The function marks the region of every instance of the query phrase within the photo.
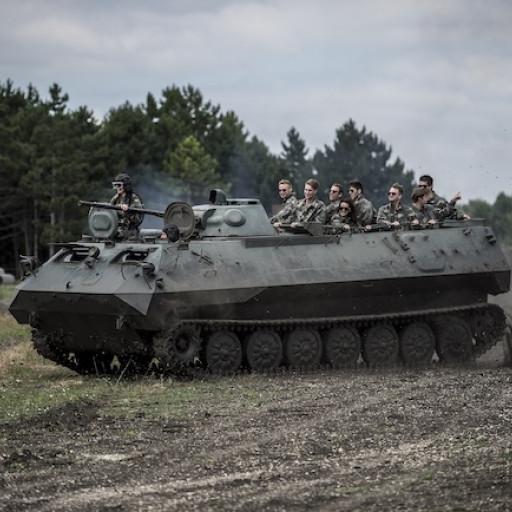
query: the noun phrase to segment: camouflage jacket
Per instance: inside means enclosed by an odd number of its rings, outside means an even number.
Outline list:
[[[460,220],[464,217],[464,213],[460,210],[456,208],[454,201],[448,201],[444,198],[438,195],[432,190],[432,197],[427,201],[426,205],[431,205],[434,209],[435,214],[437,220],[441,222],[447,219],[456,220]]]
[[[390,229],[392,228],[391,224],[397,220],[401,226],[405,226],[418,217],[410,206],[400,203],[397,210],[394,209],[392,203],[388,203],[379,208],[377,216],[377,222],[380,227]]]
[[[280,222],[286,224],[291,222],[289,219],[292,215],[295,206],[298,201],[294,195],[289,196],[283,201],[281,210],[274,215],[270,218],[270,222],[273,224],[276,222]]]
[[[364,226],[373,224],[376,220],[377,212],[372,203],[368,199],[363,196],[361,196],[354,204],[356,211],[356,218],[359,225]]]
[[[426,225],[429,220],[436,220],[437,222],[437,217],[436,212],[433,206],[429,204],[425,204],[421,209],[417,208],[413,205],[411,207],[415,213],[421,225]]]
[[[329,224],[331,221],[331,219],[338,211],[341,200],[342,199],[338,199],[337,201],[332,202],[328,205],[326,207],[326,211],[325,209],[326,215],[325,220],[325,224]]]
[[[141,212],[141,214],[129,212],[118,211],[118,232],[122,233],[126,231],[133,231],[135,234],[143,220],[144,216]],[[136,193],[132,192],[131,194],[127,194],[123,196],[117,194],[111,198],[110,203],[119,206],[126,204],[131,208],[143,208],[143,204],[141,199]]]
[[[339,231],[344,225],[348,225],[352,229],[357,229],[359,227],[357,222],[353,218],[349,216],[343,216],[337,213],[332,216],[330,223],[333,228],[338,228]]]
[[[298,200],[294,208],[289,222],[319,222],[323,224],[325,223],[325,214],[326,206],[322,201],[315,197],[313,203],[308,206],[305,198]]]

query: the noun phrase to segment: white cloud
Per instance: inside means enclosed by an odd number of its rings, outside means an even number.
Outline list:
[[[143,102],[149,91],[158,97],[165,86],[193,84],[206,98],[226,110],[234,110],[252,133],[264,141],[277,153],[291,125],[301,133],[311,151],[332,144],[336,129],[351,117],[386,142],[410,169],[435,175],[437,189],[446,195],[461,187],[465,199],[481,197],[492,202],[500,191],[512,193],[508,156],[512,141],[512,66],[510,61],[512,6],[507,0],[450,0],[423,2],[412,0],[316,0],[199,0],[147,1],[3,0],[0,22],[0,80],[13,79],[19,88],[33,83],[43,96],[54,81],[70,94],[71,106],[85,105],[103,114],[127,100],[135,104]]]

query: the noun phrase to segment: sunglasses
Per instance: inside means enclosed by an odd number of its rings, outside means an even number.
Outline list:
[[[112,184],[114,188],[119,188],[117,189],[124,188],[124,184],[121,182],[113,182]]]
[[[288,190],[286,189],[279,189],[279,192],[285,192]]]
[[[399,195],[395,192],[388,192],[389,197],[390,196],[394,196]]]

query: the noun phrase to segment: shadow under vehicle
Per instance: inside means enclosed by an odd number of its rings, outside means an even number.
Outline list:
[[[312,223],[278,234],[269,223],[265,210],[258,199],[229,199],[221,190],[212,190],[207,204],[170,203],[165,212],[144,211],[163,218],[163,225],[175,224],[180,232],[175,242],[160,239],[161,230],[142,230],[137,238],[116,240],[117,213],[111,205],[88,203],[90,233],[79,241],[61,244],[58,252],[41,267],[25,257],[25,276],[10,304],[10,311],[19,322],[32,325],[34,346],[41,355],[81,373],[108,373],[123,367],[142,373],[153,365],[170,374],[184,374],[194,368],[227,375],[245,367],[253,371],[269,371],[279,367],[308,368],[323,364],[338,368],[364,363],[371,367],[394,364],[423,365],[437,358],[449,362],[467,361],[488,350],[503,336],[506,315],[498,305],[488,303],[488,296],[508,292],[510,284],[510,265],[492,231],[483,220],[445,223],[436,229],[336,233]]]

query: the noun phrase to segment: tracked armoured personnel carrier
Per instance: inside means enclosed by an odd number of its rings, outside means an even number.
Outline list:
[[[79,241],[61,244],[58,252],[41,267],[30,258],[24,259],[25,275],[9,307],[18,322],[32,325],[34,348],[45,357],[79,372],[145,371],[152,366],[176,375],[199,367],[211,372],[229,374],[245,367],[253,371],[269,371],[279,367],[308,368],[323,364],[338,368],[360,364],[375,366],[395,364],[418,365],[439,359],[443,361],[466,361],[486,351],[504,334],[505,318],[502,308],[488,303],[488,296],[507,292],[510,285],[510,266],[493,233],[484,221],[454,222],[432,229],[337,233],[313,223],[280,233],[275,232],[259,199],[228,199],[221,190],[212,190],[207,204],[191,206],[185,203],[173,203],[163,212],[145,210],[145,214],[160,215],[164,225],[176,225],[179,233],[175,240],[161,240],[161,230],[143,230],[133,239],[116,240],[117,213],[112,205],[89,203],[89,233]]]

